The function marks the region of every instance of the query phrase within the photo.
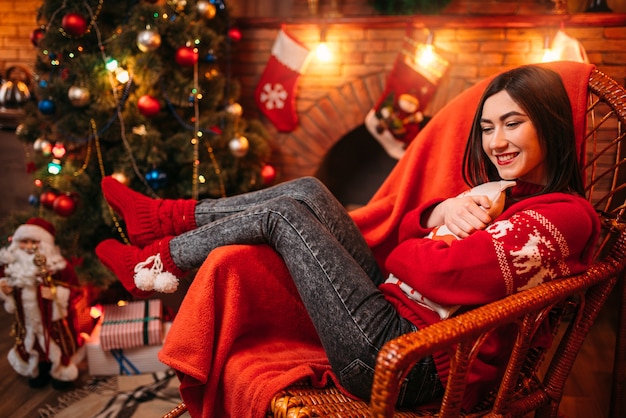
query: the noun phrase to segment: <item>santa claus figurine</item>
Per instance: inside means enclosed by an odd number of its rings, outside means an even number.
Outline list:
[[[84,356],[84,347],[79,347],[78,338],[72,322],[70,305],[78,289],[78,280],[73,268],[62,255],[60,249],[55,243],[55,233],[53,225],[41,218],[32,218],[15,230],[8,246],[0,249],[0,298],[4,303],[6,311],[15,315],[12,334],[15,338],[15,344],[8,354],[9,363],[19,375],[27,376],[31,387],[43,387],[50,381],[54,389],[60,390],[69,388],[78,377],[79,373],[77,366]]]

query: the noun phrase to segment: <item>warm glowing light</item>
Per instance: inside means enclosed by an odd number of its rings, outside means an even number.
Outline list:
[[[435,62],[436,58],[434,51],[433,45],[423,45],[423,47],[418,49],[416,55],[415,61],[419,66],[428,68]]]
[[[323,62],[328,62],[332,60],[332,54],[326,43],[327,42],[321,42],[318,46],[316,50],[316,55],[318,59],[319,60]]]
[[[541,62],[545,63],[550,62],[556,61],[556,55],[552,49],[548,48],[546,49],[544,49],[544,51]]]
[[[116,72],[116,79],[122,84],[124,84],[128,82],[130,78],[130,76],[127,70],[122,69],[118,69],[114,72]]]
[[[550,43],[550,39],[547,35],[544,39],[544,52],[542,57],[541,62],[545,63],[548,62],[556,61],[556,56],[555,52],[551,49]]]
[[[66,149],[62,143],[56,143],[53,147],[51,153],[52,151],[53,156],[57,158],[62,158],[66,153]]]
[[[111,178],[112,177],[119,182],[125,185],[129,185],[130,183],[130,181],[128,177],[122,172],[115,172],[111,174]]]
[[[407,55],[405,59],[405,63],[426,78],[433,84],[438,84],[440,79],[443,77],[450,63],[440,54],[436,50],[433,44],[434,35],[430,33],[425,44],[415,44],[415,53],[411,56]]]
[[[198,177],[198,181],[202,184],[206,183],[206,179],[203,175],[199,175]]]
[[[100,305],[95,305],[90,308],[90,316],[94,319],[98,319],[102,315],[103,307]]]

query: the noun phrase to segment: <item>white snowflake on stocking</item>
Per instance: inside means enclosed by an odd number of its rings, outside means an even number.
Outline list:
[[[288,96],[288,92],[284,88],[282,84],[278,83],[273,85],[273,87],[271,83],[266,83],[263,87],[263,89],[259,96],[260,102],[264,104],[265,108],[269,110],[275,109],[282,109],[285,105],[286,100]]]

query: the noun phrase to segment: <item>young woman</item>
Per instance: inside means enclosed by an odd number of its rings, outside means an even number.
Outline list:
[[[559,74],[541,67],[524,66],[499,75],[489,84],[479,104],[464,156],[464,177],[471,186],[494,180],[516,180],[516,185],[508,191],[504,211],[493,220],[486,211],[492,204],[486,196],[463,196],[427,202],[406,215],[398,230],[399,241],[381,269],[349,214],[315,178],[303,178],[247,194],[215,200],[152,200],[107,177],[101,184],[106,201],[124,218],[132,247],[111,239],[97,246],[98,256],[136,296],[149,296],[153,290],[173,291],[184,272],[199,267],[213,249],[227,244],[269,244],[284,260],[340,384],[355,395],[368,400],[377,353],[386,341],[442,320],[438,307],[460,306],[460,310],[484,304],[559,276],[582,272],[590,262],[592,244],[598,236],[599,220],[590,205],[582,196],[582,181],[576,155],[571,106]],[[406,380],[398,403],[403,406],[422,404],[441,396],[450,361],[444,355],[428,357],[415,366]],[[512,337],[505,332],[494,334],[478,355],[475,367],[476,383],[492,382],[501,372],[501,360]],[[450,243],[424,238],[435,226],[444,224],[461,239]],[[464,403],[469,406],[482,396],[479,389]],[[414,292],[420,293],[422,300],[416,300]]]

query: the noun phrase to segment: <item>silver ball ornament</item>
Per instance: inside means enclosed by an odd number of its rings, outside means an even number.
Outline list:
[[[76,86],[71,86],[68,91],[68,97],[73,106],[78,107],[84,107],[90,103],[90,93],[88,89],[84,87]]]
[[[249,147],[249,143],[248,139],[244,136],[240,136],[234,138],[230,140],[229,144],[229,148],[232,154],[236,157],[244,157],[248,153]]]
[[[140,51],[144,52],[153,51],[160,47],[161,43],[161,35],[157,32],[150,29],[145,29],[147,30],[140,31],[137,36],[137,45]]]
[[[33,149],[36,151],[41,152],[45,155],[49,155],[51,153],[52,145],[47,139],[40,137],[34,141],[33,145]]]

